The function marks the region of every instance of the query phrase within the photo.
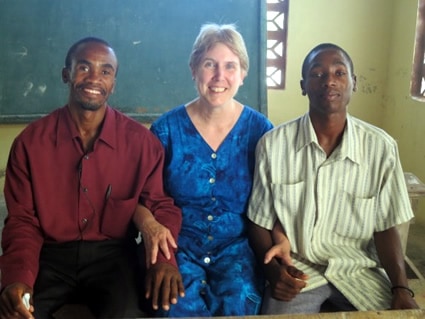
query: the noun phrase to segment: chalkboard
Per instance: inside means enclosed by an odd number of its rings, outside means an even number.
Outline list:
[[[235,23],[245,40],[250,58],[250,70],[237,96],[238,100],[266,114],[266,87],[265,76],[266,34],[265,1],[261,0],[0,0],[0,123],[26,123],[40,117],[65,104],[68,97],[68,88],[61,80],[61,71],[68,48],[75,42],[83,37],[94,36],[102,38],[109,42],[116,51],[119,61],[119,69],[116,88],[109,101],[112,106],[143,122],[150,122],[167,110],[192,99],[197,95],[188,65],[188,61],[192,46],[202,24],[209,22],[220,23]]]

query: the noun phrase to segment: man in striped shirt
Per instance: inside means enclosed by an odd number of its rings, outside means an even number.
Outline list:
[[[264,260],[264,270],[269,283],[263,302],[262,314],[299,313],[312,313],[320,311],[324,304],[331,304],[332,308],[340,311],[398,309],[418,308],[408,285],[399,235],[395,226],[408,221],[413,217],[396,143],[385,131],[348,115],[347,110],[352,93],[357,87],[351,58],[343,49],[333,44],[323,43],[312,49],[305,58],[302,68],[301,93],[309,97],[309,111],[304,116],[281,125],[263,136],[256,148],[256,166],[248,216],[251,221],[250,229],[251,243],[259,259]]]

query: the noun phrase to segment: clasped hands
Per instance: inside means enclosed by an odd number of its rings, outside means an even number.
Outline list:
[[[308,275],[294,266],[290,254],[290,245],[289,241],[280,229],[282,230],[280,224],[272,230],[272,234],[275,245],[270,248],[266,253],[264,259],[264,263],[267,267],[266,275],[271,287],[271,293],[273,298],[284,301],[289,301],[296,297],[307,284]]]

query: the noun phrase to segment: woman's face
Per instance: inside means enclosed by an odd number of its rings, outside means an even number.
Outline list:
[[[233,98],[236,95],[239,88],[243,83],[246,72],[241,69],[239,57],[235,54],[223,43],[218,43],[206,52],[197,68],[192,70],[192,74],[195,81],[198,92],[201,102],[206,104],[211,107],[218,107],[227,105]]]

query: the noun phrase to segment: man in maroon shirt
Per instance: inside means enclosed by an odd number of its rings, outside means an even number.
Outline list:
[[[26,127],[13,143],[7,167],[4,192],[8,210],[2,237],[3,254],[0,258],[1,281],[0,318],[52,318],[53,313],[66,303],[86,303],[97,318],[126,318],[143,316],[139,306],[139,294],[152,299],[152,307],[157,308],[159,304],[166,309],[185,293],[173,254],[167,256],[159,253],[157,262],[144,273],[139,269],[136,240],[137,228],[142,232],[141,218],[136,208],[138,204],[150,210],[158,221],[169,229],[173,237],[177,238],[181,223],[181,212],[164,192],[162,176],[164,156],[161,144],[149,131],[140,124],[108,106],[107,101],[114,89],[118,64],[115,53],[109,44],[98,38],[84,38],[69,48],[62,74],[63,81],[69,86],[68,104]],[[28,310],[22,298],[27,292],[32,296]],[[140,290],[140,274],[146,283],[146,292]]]

